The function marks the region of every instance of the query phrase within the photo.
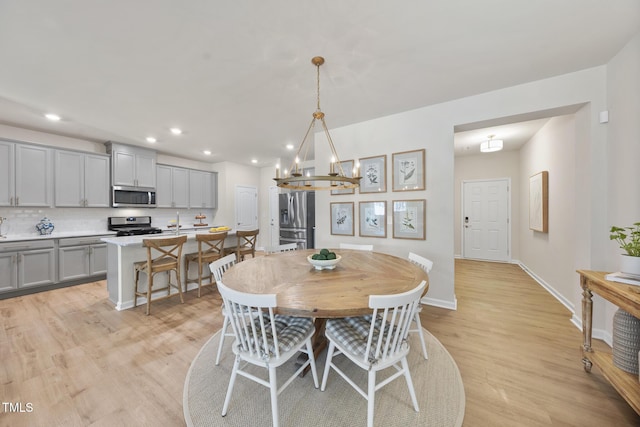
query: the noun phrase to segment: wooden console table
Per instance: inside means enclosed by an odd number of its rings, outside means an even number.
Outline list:
[[[638,376],[624,371],[613,364],[613,358],[611,353],[593,350],[591,346],[592,332],[592,293],[594,292],[614,304],[636,317],[640,317],[640,287],[605,280],[606,272],[579,270],[580,278],[580,284],[583,291],[582,306],[583,352],[583,362],[585,371],[590,373],[592,365],[597,366],[605,377],[636,412],[640,415],[640,382]]]

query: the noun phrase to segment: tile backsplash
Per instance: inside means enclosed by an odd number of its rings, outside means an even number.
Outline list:
[[[202,221],[212,226],[215,210],[209,209],[198,210],[192,209],[165,209],[161,208],[151,209],[79,208],[0,208],[0,217],[6,218],[0,228],[0,234],[10,236],[34,236],[39,234],[35,226],[46,216],[55,226],[53,236],[57,232],[89,231],[98,233],[107,231],[107,218],[111,216],[140,216],[147,215],[152,217],[152,225],[156,227],[165,228],[171,220],[175,220],[178,212],[180,216],[180,222],[184,228],[200,221],[194,217],[201,213],[208,217]]]

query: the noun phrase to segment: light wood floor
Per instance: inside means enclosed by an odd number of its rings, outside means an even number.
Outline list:
[[[184,306],[176,298],[154,303],[151,317],[144,316],[144,307],[117,313],[107,298],[105,281],[0,301],[0,401],[20,403],[25,411],[32,407],[32,412],[7,413],[4,405],[0,406],[0,426],[183,426],[182,397],[184,380],[191,361],[208,338],[221,326],[220,297],[209,288],[200,299],[193,290],[186,294]],[[516,266],[457,260],[456,265],[457,312],[427,306],[423,314],[424,325],[445,345],[459,366],[465,386],[466,398],[465,426],[640,426],[640,419],[594,368],[591,374],[584,373],[580,359],[581,333],[569,322],[571,313]]]

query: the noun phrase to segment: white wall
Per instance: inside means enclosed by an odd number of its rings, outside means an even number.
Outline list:
[[[600,202],[609,206],[607,221],[604,225],[607,231],[612,225],[627,226],[640,221],[640,168],[637,163],[640,157],[640,35],[638,33],[607,65],[607,108],[609,115],[607,149],[609,154],[606,166],[608,173],[607,193]],[[602,270],[617,271],[619,267],[619,258],[621,251],[614,242],[608,241],[602,246],[606,249]],[[612,331],[612,320],[617,307],[607,302],[605,318],[606,322],[605,331]],[[602,316],[597,305],[594,309],[594,316]]]
[[[611,208],[608,225],[627,226],[640,221],[640,192],[637,187],[640,182],[640,168],[638,164],[640,157],[640,33],[609,63],[607,70],[607,82],[608,92],[607,101],[610,120],[608,124],[608,149],[611,154],[608,160],[608,177],[610,184],[608,189],[606,201]],[[607,268],[613,270],[618,269],[618,256],[621,252],[615,242],[611,242],[607,247]]]
[[[575,170],[576,123],[573,115],[551,118],[520,151],[520,226],[516,231],[520,236],[519,258],[522,264],[529,270],[573,311],[576,286],[576,270],[574,250],[576,244],[574,222],[576,217],[575,204],[576,193]],[[529,177],[542,171],[549,171],[548,189],[549,223],[547,234],[529,229]]]
[[[348,159],[386,154],[390,163],[391,153],[426,148],[427,185],[425,191],[403,193],[390,191],[380,195],[329,196],[325,191],[318,194],[316,206],[318,247],[335,246],[341,241],[366,241],[374,244],[377,250],[401,256],[412,250],[435,261],[427,300],[442,306],[455,307],[454,276],[454,241],[455,191],[453,136],[454,126],[575,105],[589,104],[580,117],[576,119],[577,135],[576,158],[580,159],[580,168],[575,177],[575,200],[578,206],[587,208],[589,215],[582,214],[574,219],[571,232],[573,237],[579,229],[582,248],[589,255],[580,268],[589,268],[601,261],[606,235],[602,230],[606,220],[606,204],[602,203],[606,193],[606,168],[602,166],[606,158],[606,129],[598,122],[598,113],[606,108],[606,67],[602,66],[423,108],[399,114],[331,130],[331,134],[341,158]],[[427,199],[427,229],[425,242],[393,239],[390,232],[386,239],[366,239],[337,237],[330,234],[328,214],[330,201],[355,201],[368,200],[399,200],[412,198]],[[329,164],[329,155],[322,135],[315,134],[316,167]],[[578,276],[574,274],[563,286],[578,288]],[[575,245],[570,248],[571,263],[563,268],[568,270],[575,267]],[[568,299],[575,305],[577,296],[569,295]],[[390,166],[387,173],[388,187],[391,174]]]
[[[218,172],[218,207],[215,218],[215,225],[226,225],[235,229],[236,222],[235,207],[235,200],[236,188],[238,185],[255,187],[258,192],[258,205],[260,209],[261,199],[266,196],[260,191],[262,182],[260,169],[231,162],[221,162],[213,165],[212,169]],[[261,246],[263,236],[258,235],[257,246]],[[262,230],[262,224],[259,224]]]
[[[519,234],[512,231],[519,229],[520,219],[519,213],[520,205],[520,194],[519,151],[502,151],[494,153],[487,153],[476,155],[455,157],[454,189],[455,193],[454,202],[455,215],[454,220],[454,253],[456,257],[462,255],[462,221],[461,217],[462,201],[462,182],[480,179],[489,179],[510,178],[511,182],[510,194],[511,200],[511,216],[510,220],[511,234],[511,258],[516,261],[519,257]]]

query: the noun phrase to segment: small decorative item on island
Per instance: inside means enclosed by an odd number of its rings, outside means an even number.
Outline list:
[[[38,231],[40,235],[49,235],[53,232],[54,228],[55,228],[53,223],[46,217],[45,217],[41,219],[39,223],[35,226]]]
[[[195,216],[196,221],[197,220],[199,220],[199,222],[194,224],[194,226],[198,227],[199,226],[208,226],[207,222],[206,224],[201,221],[207,217],[201,213]]]

